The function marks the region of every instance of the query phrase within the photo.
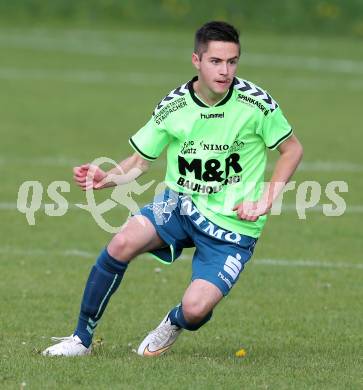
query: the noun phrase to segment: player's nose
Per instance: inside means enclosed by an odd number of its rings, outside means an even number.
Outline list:
[[[223,63],[223,61],[220,65],[219,71],[220,73],[220,75],[227,75],[228,73],[228,68],[227,63]]]

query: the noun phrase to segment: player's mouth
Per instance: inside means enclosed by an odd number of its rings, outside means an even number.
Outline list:
[[[218,80],[214,81],[219,85],[224,86],[229,86],[230,84],[230,80],[226,79],[228,80]]]

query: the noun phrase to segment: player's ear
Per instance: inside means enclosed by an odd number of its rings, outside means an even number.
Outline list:
[[[192,63],[195,68],[199,71],[200,69],[200,61],[199,57],[197,53],[193,52],[192,57]]]

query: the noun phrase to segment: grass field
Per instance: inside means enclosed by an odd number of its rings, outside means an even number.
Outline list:
[[[362,249],[363,177],[362,146],[363,50],[361,42],[346,39],[246,34],[243,38],[243,53],[239,75],[266,88],[280,104],[305,147],[304,163],[294,178],[298,184],[306,180],[316,180],[324,187],[332,180],[347,181],[350,192],[342,194],[347,204],[345,215],[326,218],[318,207],[307,213],[307,220],[299,220],[294,208],[296,192],[292,191],[285,196],[286,209],[281,216],[271,216],[250,263],[233,291],[215,312],[213,320],[198,333],[183,334],[169,354],[154,360],[139,358],[132,350],[180,298],[190,278],[190,260],[180,260],[172,266],[162,266],[144,255],[132,264],[119,291],[113,298],[97,332],[98,345],[93,356],[79,359],[46,359],[36,352],[49,345],[49,337],[70,335],[75,324],[84,283],[95,257],[111,236],[96,225],[90,214],[73,207],[62,217],[49,217],[41,210],[35,213],[36,226],[29,226],[24,215],[16,210],[17,190],[25,180],[39,180],[45,189],[54,180],[71,181],[72,166],[104,155],[119,161],[131,152],[126,141],[148,118],[155,104],[174,87],[188,80],[194,73],[190,64],[192,32],[63,29],[50,28],[0,28],[0,151],[1,188],[0,197],[0,288],[1,302],[0,389],[39,388],[150,389],[363,389],[363,266]],[[153,179],[162,180],[164,164],[162,158],[139,183],[145,183]],[[70,204],[85,203],[85,195],[71,184],[71,192],[64,195]],[[121,206],[109,212],[108,220],[119,226],[128,214]],[[141,205],[152,197],[154,188],[134,199]],[[242,347],[248,352],[245,358],[235,358],[235,352]],[[107,198],[109,191],[97,195],[99,201]],[[50,203],[46,193],[42,203]],[[328,202],[324,195],[319,205]]]

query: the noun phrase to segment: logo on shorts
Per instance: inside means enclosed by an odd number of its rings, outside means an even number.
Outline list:
[[[243,266],[240,260],[241,260],[241,255],[237,253],[235,257],[230,255],[227,258],[224,265],[223,270],[232,278],[233,282],[237,279],[243,267]],[[225,276],[222,272],[218,272],[218,277],[224,281],[227,285],[230,290],[232,287],[232,283],[226,275]]]
[[[229,288],[230,289],[232,288],[232,284],[228,278],[224,276],[220,271],[218,274],[218,277],[224,281],[227,285]]]
[[[177,204],[177,202],[173,199],[169,199],[166,201],[158,202],[150,204],[151,205],[145,206],[149,209],[153,211],[155,217],[158,224],[165,223],[167,223],[170,219],[172,215],[172,213],[175,208]]]
[[[241,256],[242,255],[238,254],[234,257],[229,255],[225,263],[224,268],[223,268],[225,272],[231,276],[234,281],[236,280],[238,276],[242,269]]]

